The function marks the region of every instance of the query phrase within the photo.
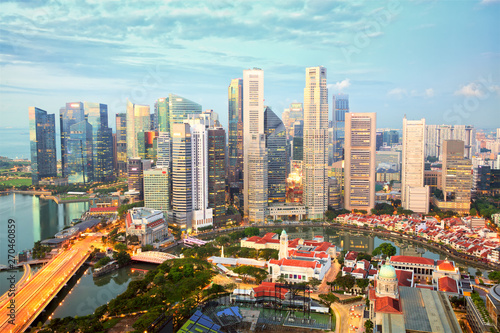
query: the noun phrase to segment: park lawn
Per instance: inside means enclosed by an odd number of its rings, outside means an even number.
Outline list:
[[[81,200],[89,199],[89,196],[62,196],[58,199],[61,201],[72,200],[76,200],[83,199]]]
[[[19,179],[3,180],[0,180],[0,184],[2,185],[9,186],[24,186],[22,185],[31,186],[32,184],[32,179],[28,178],[23,178]]]

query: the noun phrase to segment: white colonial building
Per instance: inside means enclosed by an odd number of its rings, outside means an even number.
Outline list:
[[[129,210],[126,216],[126,232],[127,236],[137,235],[142,246],[144,245],[163,242],[169,237],[168,230],[168,224],[162,211],[141,207],[137,207]]]

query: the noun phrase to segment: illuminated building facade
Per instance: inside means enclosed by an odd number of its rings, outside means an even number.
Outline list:
[[[29,120],[30,142],[32,184],[37,185],[42,178],[57,177],[57,163],[56,156],[55,133],[55,114],[49,114],[44,110],[34,107],[29,107]]]

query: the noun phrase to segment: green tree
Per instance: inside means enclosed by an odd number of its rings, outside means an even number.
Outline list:
[[[127,245],[126,245],[122,243],[117,243],[114,245],[114,249],[118,251],[123,251],[127,250]]]
[[[470,215],[472,216],[476,216],[477,214],[477,210],[475,208],[471,208],[470,211]]]
[[[309,281],[309,285],[313,287],[313,289],[321,284],[321,281],[319,279],[312,277]]]
[[[142,245],[141,250],[142,252],[153,251],[154,251],[154,246],[150,244],[147,244],[143,246]]]
[[[124,266],[128,264],[131,260],[131,258],[129,254],[125,251],[121,251],[119,252],[114,254],[113,256],[114,258],[117,262],[119,266]]]
[[[356,281],[356,285],[364,291],[369,284],[369,280],[367,279],[359,279],[357,280]]]
[[[364,325],[365,329],[365,332],[368,333],[372,333],[373,331],[374,326],[373,322],[369,319],[367,321],[366,320]]]
[[[339,300],[339,298],[332,293],[330,292],[331,293],[324,294],[320,294],[319,297],[328,307],[330,307],[332,303],[340,301]]]
[[[475,276],[480,277],[482,276],[482,271],[480,270],[476,270],[475,275]]]
[[[111,258],[110,258],[106,256],[106,257],[101,258],[94,266],[95,269],[99,268],[105,265],[111,261]]]
[[[248,275],[254,278],[255,279],[257,284],[260,284],[263,280],[267,278],[268,274],[266,270],[259,268],[247,265],[243,265],[234,269],[233,271],[238,274],[244,275]]]
[[[499,284],[500,282],[500,271],[493,271],[488,274],[488,278],[494,282],[494,283]]]
[[[246,237],[258,236],[260,233],[260,232],[259,228],[255,227],[249,227],[244,230],[244,232]]]
[[[396,254],[396,248],[390,243],[385,242],[385,243],[380,244],[379,246],[372,251],[372,255],[375,256],[377,256],[381,254],[385,257],[390,257]]]

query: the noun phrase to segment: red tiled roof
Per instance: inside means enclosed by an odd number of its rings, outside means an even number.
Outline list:
[[[89,212],[115,212],[117,211],[117,207],[113,207],[115,206],[111,207],[94,207],[90,208]]]
[[[374,275],[378,273],[378,270],[374,269],[370,269],[368,273],[370,276]]]
[[[400,304],[399,300],[391,298],[392,297],[376,297],[375,304],[375,312],[389,313],[400,314],[402,313]]]
[[[357,258],[358,254],[359,253],[355,251],[351,251],[347,253],[345,257],[345,260],[355,260]]]
[[[266,239],[271,239],[276,235],[278,234],[274,233],[270,232],[271,233],[267,233],[261,238]]]
[[[425,285],[418,284],[414,286],[417,288],[425,289],[434,290],[433,286]]]
[[[275,264],[281,266],[299,267],[310,268],[314,269],[314,268],[322,266],[316,261],[306,261],[294,259],[286,259],[284,258],[280,260],[271,259],[268,264]]]
[[[455,267],[452,262],[447,261],[449,260],[440,261],[442,260],[438,261],[438,269],[444,271],[450,271],[454,272],[455,271]]]
[[[357,269],[356,269],[353,271],[351,272],[354,274],[362,274],[363,278],[365,278],[367,273],[368,272],[363,269],[359,268]]]
[[[454,293],[458,293],[457,282],[453,279],[447,276],[439,278],[438,283],[438,287],[439,291],[449,292]]]
[[[332,244],[328,242],[322,242],[321,245],[320,245],[314,250],[317,251],[326,251],[333,246],[332,245]]]
[[[349,272],[348,273],[352,272],[352,267],[347,267],[345,266],[341,269],[345,272]]]
[[[415,264],[434,265],[434,260],[432,259],[421,257],[408,256],[400,255],[396,255],[398,256],[393,256],[390,258],[390,262],[391,262],[411,263]]]
[[[411,287],[412,285],[412,271],[404,270],[396,270],[396,274],[398,281],[398,286]]]
[[[253,242],[255,242],[261,239],[259,236],[253,236],[251,237],[246,239],[246,241]]]

